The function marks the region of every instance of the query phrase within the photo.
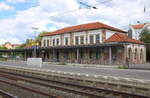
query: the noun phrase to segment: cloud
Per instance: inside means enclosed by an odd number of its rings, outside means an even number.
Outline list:
[[[144,14],[143,9],[145,5],[147,9],[150,9],[149,4],[150,6],[150,1],[146,0],[133,0],[135,1],[129,0],[112,0],[111,2],[103,3],[95,6],[99,9],[96,10],[92,9],[82,9],[78,10],[81,5],[75,0],[38,0],[38,2],[37,6],[29,8],[26,10],[20,11],[16,11],[16,15],[12,18],[1,20],[0,21],[0,39],[1,37],[0,43],[3,43],[9,40],[11,41],[16,43],[16,42],[20,43],[24,42],[28,38],[33,38],[34,36],[34,30],[32,30],[32,27],[38,27],[40,31],[38,32],[48,30],[46,31],[51,31],[68,26],[91,22],[98,21],[117,27],[124,29],[124,28],[128,28],[129,23],[130,24],[135,24],[137,20],[138,21],[144,22],[150,20],[150,12],[145,13]],[[85,3],[85,1],[89,4],[95,4],[101,2],[101,0],[93,0],[91,3],[91,0],[83,0]],[[23,0],[16,0],[19,1],[25,1]],[[16,41],[12,41],[13,39]],[[9,0],[12,1],[14,0]],[[77,10],[75,11],[72,10]]]
[[[19,42],[19,43],[23,42],[28,38],[33,38],[34,36],[34,30],[32,30],[32,27],[38,27],[39,29],[39,31],[52,30],[56,29],[57,28],[63,27],[68,23],[62,22],[63,23],[59,22],[59,23],[55,21],[51,20],[51,16],[50,18],[47,18],[48,16],[55,15],[58,13],[63,12],[66,10],[71,9],[77,8],[78,5],[72,3],[75,3],[75,1],[73,0],[59,0],[62,2],[60,2],[57,0],[51,0],[51,2],[48,1],[50,0],[39,0],[39,6],[35,7],[32,7],[26,10],[22,11],[17,11],[15,16],[14,16],[15,18],[6,19],[2,20],[0,20],[0,33],[1,31],[0,37],[2,38],[1,43],[6,42],[4,39],[8,39],[8,35],[9,36],[13,38],[18,38]],[[47,27],[48,24],[51,24],[56,27]],[[56,5],[58,5],[58,3],[63,6],[59,7]],[[69,2],[66,5],[65,1]],[[71,3],[73,4],[72,6],[69,4]],[[53,3],[53,6],[49,6],[52,5]]]
[[[6,2],[11,3],[22,3],[28,0],[6,0]]]
[[[14,10],[14,7],[11,6],[4,3],[0,3],[0,13],[1,11]]]
[[[4,39],[0,39],[0,44],[4,44],[4,42],[10,42],[16,44],[20,43],[21,42],[17,39],[19,38],[15,38],[9,37],[11,38]]]
[[[144,10],[144,6],[150,4],[150,1],[142,0],[133,0],[135,1],[127,0],[112,0],[112,1],[105,3],[103,3],[99,5],[97,5],[98,10],[92,10],[87,13],[89,14],[85,16],[90,20],[95,20],[97,19],[102,20],[100,19],[107,21],[109,21],[110,25],[116,26],[122,28],[124,28],[125,25],[126,27],[130,24],[134,24],[138,21],[141,21],[141,23],[145,22],[150,20],[150,19],[149,14],[150,16],[150,12],[144,13],[143,8]],[[150,9],[150,8],[148,5],[147,7],[147,9]],[[149,17],[149,18],[149,19],[147,18],[146,20],[146,16],[147,17]],[[95,0],[98,2],[99,2],[101,1]]]

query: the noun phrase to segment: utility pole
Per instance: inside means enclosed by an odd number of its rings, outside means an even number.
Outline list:
[[[146,23],[150,21],[147,20],[149,20],[149,16],[146,16],[149,14],[150,10],[147,10],[146,6],[145,5],[143,10],[145,15],[145,18],[146,22],[145,20]]]
[[[137,21],[137,23],[140,23],[138,24],[143,23],[144,24],[148,22],[149,21],[147,21],[149,17],[145,16],[144,18],[143,16],[144,20],[147,20],[145,22]],[[146,8],[146,6],[145,7],[144,5],[143,10],[142,12],[146,15],[147,14],[149,14]]]
[[[36,33],[39,28],[33,27],[31,28],[34,29],[34,34],[35,32],[34,37],[36,37]]]
[[[36,33],[39,28],[33,27],[32,28],[34,31],[34,38],[36,38]],[[37,47],[35,42],[34,45],[34,50],[33,55],[36,59],[36,49]]]

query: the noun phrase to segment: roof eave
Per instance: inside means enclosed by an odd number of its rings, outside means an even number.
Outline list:
[[[111,29],[102,27],[103,28],[96,28],[92,29],[82,30],[72,31],[75,32],[79,32],[92,30],[103,29],[114,31],[116,31],[122,33],[128,33],[126,31],[122,31],[116,30]],[[42,35],[41,37],[51,36],[55,35],[59,35],[67,33],[73,33],[71,32],[63,32],[65,33],[54,34],[50,35],[46,34],[48,35]]]

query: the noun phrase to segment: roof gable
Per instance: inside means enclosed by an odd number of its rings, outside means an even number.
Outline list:
[[[126,42],[140,44],[144,44],[144,42],[142,42],[142,41],[129,38],[126,34],[118,33],[113,34],[110,38],[108,38],[105,42],[105,43],[118,42]]]
[[[142,29],[143,28],[145,24],[138,24],[136,25],[132,25],[132,28],[137,29]]]

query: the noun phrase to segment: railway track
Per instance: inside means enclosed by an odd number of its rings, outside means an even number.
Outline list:
[[[67,83],[59,81],[51,80],[44,78],[39,78],[31,76],[18,74],[10,72],[6,72],[0,71],[0,77],[2,77],[16,81],[24,81],[29,83],[38,85],[46,87],[49,87],[57,90],[64,91],[69,93],[73,93],[79,95],[86,96],[90,98],[107,98],[111,97],[115,98],[119,97],[124,98],[148,98],[150,97],[139,95],[123,92],[118,91],[114,91],[106,89],[99,88],[87,86],[79,85],[77,84]],[[0,82],[2,82],[1,80]],[[15,85],[14,83],[13,85]]]
[[[18,97],[11,94],[2,90],[0,90],[0,98],[18,98]]]
[[[54,96],[54,95],[48,94],[49,93],[42,92],[34,89],[32,89],[28,87],[22,86],[21,85],[17,85],[17,84],[3,80],[0,80],[0,82],[8,84],[28,91],[33,92],[35,93],[50,97],[50,98],[62,98],[57,96]],[[14,97],[10,97],[10,98],[14,98]],[[15,98],[16,98],[16,97]]]

